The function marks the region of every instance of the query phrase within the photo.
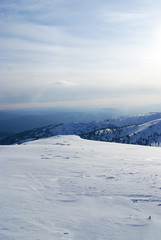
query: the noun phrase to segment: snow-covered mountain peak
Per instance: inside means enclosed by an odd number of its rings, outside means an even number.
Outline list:
[[[120,117],[121,118],[116,118],[110,121],[110,123],[114,125],[119,127],[131,125],[136,125],[141,124],[154,120],[161,118],[161,113],[157,112],[150,112],[152,113],[144,114],[132,115]]]

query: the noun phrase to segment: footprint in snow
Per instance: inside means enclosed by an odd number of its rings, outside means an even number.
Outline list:
[[[107,177],[106,179],[114,179],[114,177],[112,175],[111,177]]]

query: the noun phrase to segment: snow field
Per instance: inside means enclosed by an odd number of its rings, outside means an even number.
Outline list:
[[[1,191],[0,198],[0,240],[92,240],[156,240],[160,240],[161,232],[161,148],[159,148],[84,140],[76,136],[58,136],[26,143],[22,145],[0,146],[0,187]]]

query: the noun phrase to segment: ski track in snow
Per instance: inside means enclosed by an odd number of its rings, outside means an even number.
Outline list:
[[[92,240],[143,240],[160,240],[161,230],[161,148],[139,146],[83,140],[77,136],[58,136],[50,138],[36,141],[17,146],[0,146],[0,187],[1,191],[0,198],[0,240]]]

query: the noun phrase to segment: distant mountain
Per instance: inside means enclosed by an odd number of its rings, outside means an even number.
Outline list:
[[[95,121],[87,123],[82,123],[78,122],[62,124],[52,125],[45,127],[38,128],[31,130],[19,133],[12,136],[7,137],[0,140],[0,144],[6,145],[9,144],[20,144],[29,141],[41,138],[45,138],[57,135],[78,135],[83,138],[93,140],[113,142],[133,144],[146,145],[157,146],[161,146],[161,113],[151,113],[147,114],[130,116],[126,116],[109,120],[103,121]]]
[[[0,140],[2,140],[6,138],[7,137],[9,137],[13,135],[13,134],[6,132],[0,131]]]
[[[125,116],[118,118],[113,119],[109,122],[112,122],[110,123],[118,127],[124,126],[128,126],[141,124],[145,123],[149,121],[155,120],[161,118],[161,112],[150,112],[152,113],[145,114],[141,114],[135,115]]]
[[[44,127],[31,130],[19,133],[12,136],[10,136],[6,138],[1,141],[0,142],[1,145],[15,144],[19,144],[23,143],[27,141],[35,140],[41,138],[47,138],[52,136],[61,135],[80,135],[101,129],[105,129],[110,126],[108,121],[96,122],[97,122],[83,123],[77,122],[66,124],[51,125]]]
[[[18,133],[24,131],[30,130],[31,129],[38,128],[53,124],[59,124],[63,123],[64,124],[74,122],[83,122],[87,123],[91,121],[102,121],[108,118],[111,118],[120,116],[121,114],[118,110],[110,108],[105,108],[107,109],[73,109],[65,110],[67,109],[61,110],[42,110],[38,111],[38,110],[26,112],[22,111],[23,112],[8,112],[0,111],[0,131],[10,132],[14,133]]]
[[[104,141],[113,142],[124,143],[133,144],[144,145],[157,146],[161,146],[161,118],[155,120],[149,121],[142,124],[137,124],[130,125],[130,122],[129,124],[124,126],[120,122],[121,126],[122,127],[119,127],[115,125],[112,127],[105,129],[98,130],[93,132],[81,135],[81,137],[85,138],[86,139]]]

